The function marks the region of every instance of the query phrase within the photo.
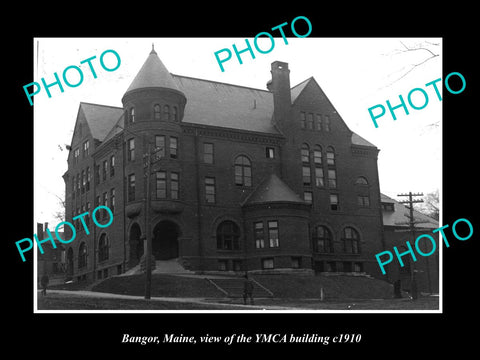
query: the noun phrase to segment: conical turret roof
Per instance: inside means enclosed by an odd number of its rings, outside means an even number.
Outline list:
[[[297,203],[306,204],[304,200],[303,200],[286,184],[276,175],[272,173],[246,198],[242,205],[249,205],[267,203],[282,202]]]
[[[142,67],[127,90],[125,94],[138,89],[147,88],[163,88],[175,90],[181,92],[177,86],[170,73],[160,59],[152,45],[152,50]]]

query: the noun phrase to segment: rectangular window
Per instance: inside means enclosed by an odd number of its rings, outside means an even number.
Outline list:
[[[322,129],[322,116],[320,114],[316,114],[316,129],[317,131],[321,131]]]
[[[104,192],[102,198],[102,204],[103,206],[107,206],[108,205],[107,202],[108,198],[107,200],[107,192]],[[107,211],[105,209],[101,209],[102,211],[102,218],[105,219],[107,214]]]
[[[305,129],[306,127],[306,113],[304,112],[300,112],[300,125],[302,129]]]
[[[100,165],[95,165],[95,175],[94,173],[95,179],[95,184],[98,185],[100,181]]]
[[[338,210],[339,206],[339,202],[338,195],[336,194],[330,194],[330,209],[333,210]]]
[[[337,187],[336,174],[336,170],[334,169],[329,169],[328,172],[328,186],[331,188],[335,188]]]
[[[105,181],[107,177],[107,174],[108,164],[107,160],[105,160],[103,161],[102,174],[102,180]]]
[[[113,155],[111,155],[110,160],[110,177],[113,177],[115,174],[115,156]]]
[[[311,171],[309,166],[303,166],[302,168],[302,172],[303,184],[306,185],[310,185],[311,183]]]
[[[78,164],[80,152],[79,148],[78,148],[74,150],[74,163],[75,165]]]
[[[134,201],[135,199],[135,174],[130,174],[128,177],[128,182],[127,186],[128,190],[128,201]]]
[[[363,263],[357,262],[355,262],[354,265],[354,272],[363,272]]]
[[[164,158],[165,156],[165,136],[163,135],[159,135],[155,136],[155,155],[157,159]]]
[[[264,238],[264,227],[263,222],[255,222],[254,225],[254,234],[255,244],[255,248],[259,249],[265,247]]]
[[[216,199],[215,198],[215,178],[213,177],[206,177],[205,180],[205,199],[207,203],[215,203]]]
[[[170,158],[172,158],[176,159],[178,156],[178,139],[175,137],[170,137]]]
[[[82,170],[81,175],[82,184],[81,189],[81,190],[82,195],[85,191],[86,183],[86,175],[84,170]]]
[[[268,221],[268,226],[269,246],[271,247],[279,247],[279,236],[278,221]]]
[[[115,207],[115,190],[113,187],[110,191],[110,206],[109,206],[112,212],[113,213],[114,213]]]
[[[170,198],[174,200],[180,199],[179,198],[179,174],[175,172],[171,172],[170,175]]]
[[[86,158],[89,154],[89,142],[88,140],[84,142],[83,147],[83,158]]]
[[[135,159],[135,141],[132,137],[132,139],[129,139],[127,143],[127,159],[130,161],[134,161]]]
[[[325,115],[324,127],[325,131],[329,132],[331,130],[330,123],[330,117],[327,115]]]
[[[343,262],[343,272],[352,272],[352,263],[350,262]]]
[[[91,178],[90,167],[87,167],[86,170],[86,191],[89,191],[90,189],[90,184]]]
[[[324,185],[324,175],[323,168],[317,167],[315,169],[315,185],[318,187],[323,187]]]
[[[301,268],[301,257],[292,257],[291,260],[291,266],[293,269],[297,269]]]
[[[370,206],[369,197],[370,196],[366,196],[358,195],[357,198],[357,203],[359,207],[364,207],[368,208]]]
[[[218,260],[218,270],[221,271],[227,271],[228,269],[228,261],[226,260]]]
[[[307,122],[307,127],[309,130],[313,130],[314,126],[314,117],[313,113],[308,113]]]
[[[266,158],[273,159],[275,156],[275,152],[273,147],[266,147]]]
[[[262,269],[274,269],[274,259],[272,258],[264,258],[266,259],[262,259]]]
[[[309,203],[307,204],[312,204],[313,202],[313,193],[310,191],[305,191],[304,194],[304,198],[305,202]]]
[[[166,197],[166,172],[162,171],[157,171],[156,174],[156,198],[159,199],[165,199]]]
[[[214,162],[214,145],[211,143],[204,143],[203,146],[203,157],[204,163],[209,164],[213,164]]]

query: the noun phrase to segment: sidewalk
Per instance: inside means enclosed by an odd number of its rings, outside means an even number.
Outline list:
[[[237,309],[240,307],[246,310],[298,310],[298,308],[292,307],[279,306],[263,305],[259,306],[253,305],[244,305],[240,303],[229,303],[221,302],[223,299],[191,298],[169,297],[151,297],[150,301],[157,301],[181,303],[190,303],[206,305],[224,306],[227,310],[233,307]],[[47,294],[59,294],[77,296],[81,296],[99,298],[121,299],[134,300],[145,300],[143,296],[124,295],[120,294],[106,293],[82,290],[73,291],[71,290],[63,290],[51,289],[47,290]],[[38,297],[43,296],[39,293],[42,291],[38,289]]]

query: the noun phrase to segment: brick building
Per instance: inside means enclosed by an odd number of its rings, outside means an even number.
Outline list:
[[[139,263],[145,248],[144,241],[146,232],[151,233],[153,253],[157,260],[177,258],[184,267],[197,271],[234,271],[357,272],[381,275],[373,256],[384,248],[376,147],[350,130],[313,77],[290,87],[288,63],[277,61],[271,64],[272,78],[263,90],[170,74],[153,48],[144,64],[123,96],[121,108],[87,103],[80,104],[68,159],[68,169],[64,176],[66,187],[66,221],[103,204],[110,207],[115,217],[109,228],[98,228],[87,216],[88,236],[79,220],[76,221],[77,237],[66,249],[67,272],[78,279],[96,279],[124,272]],[[147,204],[147,181],[150,189],[150,200]],[[148,160],[151,172],[146,174]]]

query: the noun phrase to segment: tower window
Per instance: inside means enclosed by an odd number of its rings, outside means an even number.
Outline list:
[[[164,121],[165,120],[170,120],[170,109],[169,105],[164,105],[163,112]]]
[[[154,120],[160,120],[161,118],[161,108],[159,104],[155,104],[154,107]]]
[[[172,158],[176,159],[178,156],[178,139],[175,137],[170,137],[170,158]]]
[[[130,123],[134,123],[135,121],[135,109],[133,106],[130,110],[129,116],[130,120]]]

